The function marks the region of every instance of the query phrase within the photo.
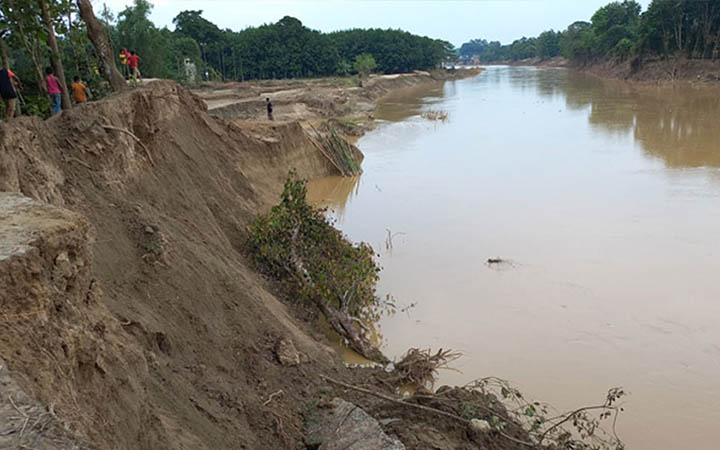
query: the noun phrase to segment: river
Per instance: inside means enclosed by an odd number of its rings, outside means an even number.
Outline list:
[[[684,449],[717,450],[716,430],[720,415],[720,90],[706,86],[649,87],[604,80],[563,69],[491,67],[475,78],[402,91],[385,98],[378,106],[379,126],[357,142],[366,156],[363,176],[352,179],[329,178],[311,182],[310,193],[314,203],[330,206],[339,227],[353,240],[369,242],[380,255],[381,277],[377,293],[391,295],[404,310],[383,319],[379,325],[385,354],[397,358],[409,347],[449,348],[463,352],[455,371],[442,371],[440,383],[461,384],[490,374],[510,380],[532,398],[550,402],[561,410],[602,402],[609,387],[621,386],[630,392],[617,429],[630,450]],[[448,112],[448,122],[424,120],[419,114],[432,109]],[[488,266],[487,258],[503,258],[508,263]]]

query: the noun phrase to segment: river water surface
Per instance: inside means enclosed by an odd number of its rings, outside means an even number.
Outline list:
[[[409,347],[452,348],[465,356],[454,364],[460,372],[443,371],[440,382],[458,385],[489,374],[508,379],[533,398],[549,402],[562,410],[602,402],[609,387],[622,386],[630,392],[617,429],[630,450],[672,449],[717,450],[720,415],[720,114],[720,91],[706,87],[640,87],[557,69],[493,67],[475,78],[396,93],[382,101],[376,114],[381,124],[357,143],[366,156],[363,175],[355,179],[327,178],[310,184],[312,201],[332,208],[339,227],[353,240],[369,242],[381,256],[380,296],[391,294],[401,306],[416,306],[380,321],[384,353],[397,358]],[[419,115],[432,108],[448,112],[449,122],[430,122]],[[511,262],[491,267],[486,261],[497,256]]]

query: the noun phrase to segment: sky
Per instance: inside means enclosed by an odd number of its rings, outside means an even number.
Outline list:
[[[385,0],[149,0],[154,6],[151,19],[158,27],[167,26],[173,30],[172,20],[181,10],[203,10],[203,16],[223,29],[228,28],[237,31],[247,27],[276,22],[286,15],[297,18],[310,28],[327,32],[351,28],[399,28],[417,34],[446,40],[458,46],[471,39],[480,38],[508,43],[523,36],[531,37],[549,29],[562,30],[576,20],[589,20],[593,13],[612,0]],[[116,14],[126,6],[132,4],[132,0],[92,0],[97,12],[104,3]],[[645,10],[651,0],[638,0]]]

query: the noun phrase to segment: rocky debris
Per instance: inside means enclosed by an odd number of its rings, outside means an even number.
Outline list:
[[[301,358],[300,354],[293,343],[291,339],[287,338],[281,338],[278,342],[275,348],[275,353],[279,362],[283,365],[288,366],[298,366],[301,362]]]
[[[385,434],[379,422],[356,405],[336,397],[331,403],[332,408],[322,417],[314,420],[306,439],[306,444],[309,449],[329,450],[405,450],[405,446],[400,441]]]
[[[33,400],[24,392],[11,376],[4,361],[0,359],[0,449],[30,448],[38,450],[78,450],[86,447],[80,444],[80,440],[74,436],[59,423],[52,408],[46,408]]]
[[[491,431],[492,429],[490,423],[485,420],[475,418],[471,420],[470,426],[472,430],[482,433],[487,433]]]

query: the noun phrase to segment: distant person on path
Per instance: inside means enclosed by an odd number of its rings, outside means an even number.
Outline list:
[[[128,65],[128,58],[130,54],[125,47],[120,52],[119,56],[122,67],[122,71],[123,75],[127,80],[129,76]]]
[[[197,76],[197,69],[195,63],[191,59],[186,57],[184,60],[184,70],[185,82],[189,84],[195,84]]]
[[[59,80],[54,74],[52,68],[48,67],[46,70],[45,87],[46,91],[48,94],[51,104],[51,116],[60,112],[62,105],[62,97],[61,95],[64,89]]]
[[[273,106],[271,100],[270,102],[270,98],[266,98],[266,99],[267,114],[268,120],[272,121],[274,120],[273,113]]]
[[[7,68],[2,68],[0,71],[0,96],[2,99],[5,106],[5,119],[9,120],[15,116],[15,106],[17,95],[15,84],[20,88],[22,84],[15,74]]]
[[[80,76],[75,76],[74,81],[72,85],[73,95],[74,101],[78,104],[87,102],[90,97],[91,97],[90,92],[86,85],[81,82]]]
[[[136,85],[138,79],[142,82],[142,77],[138,67],[139,61],[141,59],[134,50],[130,52],[130,55],[127,60],[129,69],[131,73],[131,76],[133,81],[133,85]]]

